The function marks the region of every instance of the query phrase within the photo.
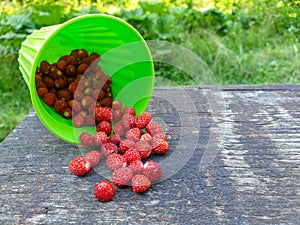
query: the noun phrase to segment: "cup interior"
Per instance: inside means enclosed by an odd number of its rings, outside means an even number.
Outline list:
[[[72,19],[61,25],[47,37],[44,43],[39,50],[33,63],[30,78],[30,92],[33,105],[40,119],[49,130],[59,138],[71,143],[79,143],[78,135],[83,131],[95,132],[95,127],[90,127],[74,128],[71,119],[65,119],[60,115],[55,112],[53,108],[48,106],[41,100],[37,94],[35,84],[35,70],[40,65],[41,61],[46,60],[50,63],[56,62],[61,56],[69,54],[73,49],[85,49],[89,53],[96,52],[101,55],[101,60],[99,63],[104,72],[112,78],[112,84],[113,100],[117,99],[122,101],[123,105],[128,105],[134,107],[139,114],[146,110],[152,94],[154,74],[153,64],[150,52],[146,43],[138,32],[132,26],[120,19],[106,15],[94,14],[79,17]]]

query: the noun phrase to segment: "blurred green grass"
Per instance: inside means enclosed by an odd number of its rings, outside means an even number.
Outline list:
[[[28,113],[31,107],[31,103],[30,99],[29,90],[26,85],[24,81],[18,68],[17,55],[7,57],[1,57],[0,60],[0,99],[1,103],[0,114],[0,141],[4,139],[19,122],[21,122]]]

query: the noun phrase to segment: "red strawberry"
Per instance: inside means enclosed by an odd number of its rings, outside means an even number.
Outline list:
[[[152,120],[153,121],[150,121],[146,127],[146,131],[151,135],[153,136],[157,133],[162,133],[162,130],[160,125],[156,122]]]
[[[80,136],[80,141],[82,145],[86,146],[90,146],[93,142],[93,137],[90,133],[86,132],[82,132]]]
[[[112,112],[110,108],[96,107],[95,108],[95,116],[96,120],[100,122],[100,121],[104,121],[111,122],[112,120]]]
[[[124,128],[127,129],[133,128],[135,123],[135,119],[133,115],[129,113],[125,113],[122,118],[121,120]]]
[[[67,102],[71,100],[72,95],[71,91],[70,93],[67,89],[62,89],[57,91],[57,96],[58,94],[59,98]]]
[[[111,136],[110,137],[108,141],[109,142],[115,144],[117,146],[119,146],[119,144],[121,140],[120,136],[118,134],[114,134]]]
[[[122,110],[118,110],[120,109],[116,110],[113,110],[113,121],[119,121],[122,117],[123,115]]]
[[[95,150],[91,150],[93,151],[90,151],[84,156],[86,160],[87,159],[90,162],[92,167],[94,167],[99,163],[101,159],[101,155],[99,151]]]
[[[122,167],[115,170],[114,171],[112,175],[112,181],[116,186],[121,187],[125,186],[126,185],[131,182],[131,181],[133,177],[133,172],[131,168],[126,167]]]
[[[73,119],[73,125],[76,127],[82,127],[84,124],[85,120],[84,116],[80,115],[82,114],[78,114],[74,116]]]
[[[132,190],[137,193],[141,193],[146,191],[150,188],[151,184],[151,182],[146,176],[139,174],[137,175],[135,175],[132,179]]]
[[[77,68],[77,73],[84,74],[85,72],[88,68],[89,67],[88,64],[84,63],[80,64]]]
[[[92,104],[94,108],[95,104],[95,100],[90,96],[85,96],[81,101],[81,105],[85,108],[87,108],[85,109],[89,108]]]
[[[134,148],[135,144],[135,142],[133,140],[129,139],[123,139],[125,140],[121,140],[120,143],[119,148],[120,146],[120,151],[121,153],[125,153],[128,149],[133,148]]]
[[[149,157],[152,151],[152,146],[147,142],[143,141],[139,141],[135,143],[135,149],[137,149],[137,150],[140,154],[142,159],[145,159]]]
[[[97,126],[97,132],[101,131],[106,133],[108,135],[111,133],[112,129],[112,127],[110,123],[106,121],[101,121]]]
[[[168,142],[163,140],[164,139],[153,139],[152,143],[153,151],[157,154],[161,155],[166,153],[166,151],[167,153],[169,149],[169,145]]]
[[[145,112],[141,114],[135,118],[135,126],[140,129],[142,129],[146,127],[151,120],[152,117],[150,113],[146,112]]]
[[[62,114],[64,118],[68,119],[72,118],[72,109],[68,107],[64,109],[63,110]]]
[[[120,136],[126,135],[125,134],[126,131],[123,125],[122,121],[119,121],[115,124],[114,129],[114,133]]]
[[[76,112],[80,112],[81,110],[81,106],[80,102],[79,102],[75,100],[71,100],[67,103],[70,105],[68,106],[72,108],[72,110],[74,110]]]
[[[126,166],[126,159],[121,155],[116,153],[112,153],[114,154],[111,154],[107,157],[106,162],[107,167],[112,171],[117,170],[115,169],[121,168]]]
[[[98,146],[100,146],[105,143],[106,143],[108,139],[107,134],[101,131],[100,132],[96,132],[96,134],[94,136],[94,144]]]
[[[91,163],[83,157],[81,156],[79,156],[75,158],[69,163],[69,168],[72,173],[78,176],[82,176],[87,174],[91,169]]]
[[[55,100],[55,94],[51,93],[47,93],[43,96],[43,100],[48,106],[52,106],[54,104]]]
[[[40,65],[40,71],[45,74],[49,74],[50,73],[50,69],[51,67],[49,63],[45,60],[43,60]]]
[[[134,108],[129,106],[127,106],[123,108],[123,112],[124,114],[128,113],[133,115],[134,117],[136,114],[136,112]]]
[[[149,133],[145,133],[142,135],[141,136],[140,140],[145,141],[149,143],[152,141],[152,137]]]
[[[106,180],[102,180],[95,185],[94,192],[95,197],[101,202],[105,202],[109,201],[113,198],[114,194],[114,188],[112,184],[108,181]]]
[[[137,160],[132,162],[131,162],[128,167],[132,169],[134,175],[138,174],[142,174],[144,167],[143,169],[143,164],[141,160]]]
[[[144,165],[143,174],[148,177],[151,181],[151,182],[155,182],[160,180],[162,176],[162,170],[159,164],[153,160],[148,160]]]
[[[140,129],[136,127],[134,128],[132,128],[127,131],[125,135],[127,139],[130,139],[134,141],[138,141],[140,138],[141,136]]]
[[[95,119],[94,114],[89,114],[85,116],[85,124],[88,126],[95,126]]]
[[[41,87],[37,89],[38,96],[42,98],[43,98],[43,97],[47,92],[48,94],[48,88],[46,87]]]
[[[108,142],[106,143],[101,146],[101,150],[104,156],[107,157],[111,154],[113,153],[117,153],[118,151],[118,147],[114,144],[110,142]]]
[[[54,110],[58,113],[62,113],[63,109],[67,107],[69,105],[63,100],[56,100],[53,107],[54,107]]]
[[[114,111],[117,110],[122,110],[122,102],[118,100],[114,100],[112,103],[112,108]]]
[[[167,140],[167,136],[165,134],[161,133],[156,133],[153,137],[153,139],[161,139],[165,141]]]
[[[123,156],[126,160],[128,164],[132,163],[132,162],[137,160],[141,161],[141,157],[139,152],[137,150],[133,149],[128,149],[123,155]]]

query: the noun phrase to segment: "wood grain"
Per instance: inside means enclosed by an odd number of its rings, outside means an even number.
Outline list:
[[[165,169],[175,174],[161,183],[154,184],[149,191],[141,195],[133,193],[129,188],[117,189],[113,202],[100,203],[92,196],[95,183],[103,178],[97,171],[93,171],[85,177],[79,178],[69,173],[68,164],[71,159],[80,154],[78,146],[66,143],[52,135],[40,122],[33,110],[1,144],[0,175],[0,224],[152,224],[299,224],[300,214],[300,85],[274,85],[270,86],[223,86],[218,88],[204,87],[186,87],[156,88],[148,109],[163,125],[169,137],[171,150],[166,158],[171,158]],[[212,110],[210,98],[212,92],[224,100],[224,109]],[[199,163],[209,156],[207,149],[216,150],[216,158],[206,160],[205,169],[199,171]],[[155,156],[154,159],[163,162],[164,158]]]

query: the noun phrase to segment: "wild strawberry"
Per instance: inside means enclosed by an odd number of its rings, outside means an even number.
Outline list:
[[[156,122],[152,120],[153,121],[150,121],[146,127],[146,131],[151,135],[153,136],[157,133],[162,133],[162,130],[160,125]]]
[[[122,118],[121,120],[123,125],[123,126],[126,130],[131,128],[134,127],[135,121],[135,119],[133,115],[129,113],[125,113]]]
[[[106,164],[108,168],[112,171],[117,170],[115,169],[121,168],[126,166],[126,160],[122,155],[115,153],[113,153],[109,155],[106,160]]]
[[[96,107],[95,108],[95,117],[97,121],[100,121],[98,122],[105,120],[103,121],[111,122],[112,120],[112,112],[110,108]]]
[[[121,140],[120,143],[119,148],[120,146],[120,151],[121,153],[125,153],[128,149],[133,148],[134,148],[135,144],[135,142],[133,140],[129,139],[123,139],[125,140]]]
[[[66,84],[67,86],[66,80],[65,80],[61,78],[57,79],[54,81],[54,86],[58,89],[62,89],[66,87]]]
[[[74,82],[71,82],[68,87],[68,90],[73,93],[76,91],[78,84]]]
[[[166,153],[166,151],[167,153],[169,149],[169,145],[168,142],[163,140],[164,139],[153,139],[152,144],[153,151],[157,154],[161,155]]]
[[[103,154],[106,158],[111,154],[116,153],[118,153],[118,147],[114,144],[110,142],[108,142],[106,143],[101,146],[101,150]]]
[[[162,170],[159,164],[153,160],[148,160],[144,165],[143,174],[149,178],[151,182],[155,182],[160,180],[162,176]]]
[[[57,94],[61,100],[63,100],[67,102],[71,100],[72,95],[71,91],[70,93],[67,89],[60,89],[62,90],[58,90],[57,93]]]
[[[77,113],[81,115],[85,118],[88,114],[86,111],[83,110],[82,109],[80,112]]]
[[[119,144],[121,140],[120,136],[118,134],[114,134],[109,137],[108,142],[115,144],[117,146],[119,146]]]
[[[53,70],[52,68],[50,75],[48,76],[54,80],[61,79],[63,79],[64,74],[62,73],[63,72],[58,69],[59,68],[54,68]]]
[[[138,174],[142,174],[144,168],[143,167],[143,163],[141,160],[137,160],[132,162],[127,166],[132,169],[134,175]]]
[[[127,106],[123,108],[123,112],[124,114],[128,113],[133,115],[134,117],[136,114],[136,112],[134,108],[129,106]]]
[[[81,110],[81,106],[80,102],[79,102],[75,100],[70,100],[68,103],[69,107],[76,112],[80,112]]]
[[[149,157],[152,151],[152,146],[147,142],[143,141],[139,141],[135,143],[135,147],[134,147],[140,154],[142,159],[145,159]]]
[[[47,93],[43,96],[43,100],[48,106],[52,106],[54,104],[55,100],[55,94],[51,93]]]
[[[83,94],[85,93],[80,92],[82,91],[76,90],[76,92],[74,94],[74,99],[79,102],[81,102],[81,101],[85,95]]]
[[[92,63],[95,62],[93,61],[99,62],[101,58],[101,56],[97,53],[94,52],[89,55],[91,56],[89,56]]]
[[[86,132],[82,132],[80,136],[80,141],[82,145],[86,146],[90,146],[93,142],[93,137],[90,133]]]
[[[140,140],[145,141],[149,143],[152,141],[152,136],[148,133],[144,133],[143,135],[142,133]]]
[[[131,168],[126,167],[122,167],[115,170],[114,171],[112,175],[112,181],[116,186],[121,187],[122,187],[130,183],[133,177],[133,172]]]
[[[47,61],[43,60],[40,65],[40,71],[44,74],[49,74],[50,73],[50,69],[51,67],[49,63]]]
[[[90,162],[92,167],[94,167],[99,163],[101,159],[101,155],[99,151],[95,150],[91,150],[93,151],[90,151],[84,156],[86,160],[87,159]]]
[[[137,160],[141,161],[141,157],[139,152],[137,150],[133,149],[128,149],[123,155],[123,156],[126,160],[128,164],[132,163],[132,162]]]
[[[153,137],[153,139],[161,139],[165,141],[167,140],[167,136],[165,134],[161,133],[156,133]]]
[[[100,146],[105,143],[107,142],[108,138],[106,133],[99,131],[101,132],[96,132],[96,134],[94,136],[94,144],[98,146]]]
[[[123,125],[122,121],[119,121],[115,124],[114,129],[114,133],[120,136],[126,135],[125,134],[126,130],[125,129],[123,126]]]
[[[47,76],[43,76],[43,82],[48,86],[46,87],[50,88],[54,87],[54,80]]]
[[[38,96],[42,98],[43,98],[43,97],[47,92],[48,94],[48,88],[45,87],[41,87],[37,89]]]
[[[122,110],[122,102],[118,100],[114,100],[112,103],[112,109],[115,110]]]
[[[57,64],[57,68],[62,71],[64,71],[67,65],[67,62],[64,60],[62,59],[58,61]]]
[[[92,96],[99,101],[101,101],[105,96],[105,92],[102,90],[98,91],[100,90],[96,87],[92,87],[94,88],[92,92]]]
[[[72,117],[72,109],[68,107],[66,108],[64,108],[62,112],[62,116],[67,119],[73,118]]]
[[[75,158],[69,163],[69,168],[72,173],[78,176],[82,176],[87,174],[91,169],[91,163],[83,157],[81,156],[79,156]]]
[[[79,73],[84,74],[85,72],[88,68],[89,67],[88,64],[84,63],[80,64],[77,68],[77,73]]]
[[[82,127],[84,124],[85,120],[84,116],[80,115],[82,114],[78,114],[74,116],[73,119],[73,123],[74,127]]]
[[[140,138],[141,136],[140,129],[136,127],[134,128],[132,128],[127,131],[125,135],[127,139],[130,139],[134,141],[138,141]]]
[[[68,65],[67,66],[65,70],[66,75],[69,76],[75,76],[76,74],[76,67],[74,65],[70,64]]]
[[[142,129],[146,127],[151,120],[152,117],[150,113],[146,112],[145,112],[141,114],[135,118],[135,126],[140,129]]]
[[[122,110],[118,110],[120,109],[116,110],[113,110],[113,121],[117,122],[118,121],[122,118],[123,115]]]
[[[100,101],[101,108],[102,107],[107,107],[111,108],[112,102],[112,98],[105,97],[105,98]]]
[[[83,49],[79,49],[78,52],[77,56],[80,58],[84,58],[88,56],[88,55],[87,51]]]
[[[76,68],[78,64],[77,60],[74,56],[70,55],[69,57],[68,55],[67,62],[70,66],[71,65],[75,66],[75,68]]]
[[[96,130],[97,128],[97,132],[101,131],[106,133],[108,135],[111,133],[112,129],[112,127],[110,123],[106,121],[102,121],[97,125]]]
[[[109,201],[113,198],[114,194],[114,187],[110,182],[106,180],[103,180],[99,182],[95,185],[94,192],[94,196],[101,202],[105,202]]]
[[[85,96],[81,101],[81,103],[82,107],[87,109],[88,108],[89,108],[92,104],[94,109],[95,102],[94,99],[90,96]]]
[[[139,175],[135,175],[132,179],[132,190],[137,193],[141,193],[146,191],[150,188],[151,184],[151,182],[145,175],[137,174]]]
[[[45,83],[41,80],[37,80],[36,83],[36,88],[45,87],[47,87]]]
[[[94,114],[87,114],[85,117],[85,124],[88,126],[95,126],[95,119]]]
[[[56,100],[53,107],[54,107],[54,110],[58,113],[62,113],[63,111],[68,105],[64,100]]]

